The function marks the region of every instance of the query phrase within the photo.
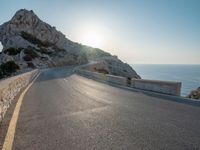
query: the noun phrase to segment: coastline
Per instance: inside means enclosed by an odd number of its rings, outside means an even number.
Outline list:
[[[190,94],[190,92],[200,86],[200,64],[176,64],[130,64],[143,79],[147,79],[173,81],[182,82],[182,85],[181,96],[185,97]]]

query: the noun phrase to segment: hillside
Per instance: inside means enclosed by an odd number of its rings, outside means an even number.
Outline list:
[[[0,77],[4,77],[9,75],[14,72],[18,72],[23,71],[28,69],[54,67],[70,65],[76,65],[88,63],[89,61],[94,60],[104,64],[101,69],[106,70],[110,74],[114,74],[132,78],[133,77],[140,78],[137,74],[128,64],[124,63],[115,56],[100,49],[87,46],[74,42],[66,38],[65,35],[58,31],[53,27],[39,19],[39,17],[31,10],[21,9],[13,16],[11,20],[5,23],[0,26],[0,40],[3,46],[3,49],[0,55]],[[108,68],[108,62],[112,66]]]

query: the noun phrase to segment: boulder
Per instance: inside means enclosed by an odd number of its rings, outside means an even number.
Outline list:
[[[191,92],[187,97],[189,98],[196,99],[200,100],[200,87],[199,87],[195,90],[191,91]]]

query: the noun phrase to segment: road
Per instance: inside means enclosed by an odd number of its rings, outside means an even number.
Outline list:
[[[75,149],[80,150],[101,149],[128,149],[143,150],[147,149],[158,150],[162,149],[177,150],[200,149],[200,107],[167,100],[161,97],[157,97],[140,92],[134,92],[122,89],[101,83],[73,74],[73,67],[65,67],[67,68],[50,69],[43,71],[25,95],[21,108],[16,130],[13,146],[13,150],[62,150]]]

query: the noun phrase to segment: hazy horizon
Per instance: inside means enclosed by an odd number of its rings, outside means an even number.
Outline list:
[[[0,19],[0,25],[10,20],[17,10],[25,8],[29,10],[33,10],[40,19],[55,27],[64,34],[72,41],[99,48],[118,56],[122,60],[130,64],[200,64],[200,43],[199,45],[200,37],[200,1],[196,0],[171,0],[167,1],[161,0],[154,0],[150,1],[146,0],[141,1],[137,0],[113,1],[114,0],[108,1],[103,0],[101,1],[93,0],[83,1],[79,0],[75,1],[50,1],[44,1],[34,0],[36,1],[23,0],[19,1],[1,0]]]

